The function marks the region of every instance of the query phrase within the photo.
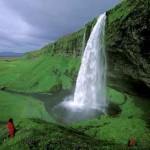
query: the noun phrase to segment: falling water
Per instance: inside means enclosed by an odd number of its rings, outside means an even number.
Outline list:
[[[53,109],[53,114],[56,119],[60,122],[65,124],[69,124],[73,122],[87,120],[97,117],[102,114],[106,114],[106,108],[107,104],[106,99],[106,71],[107,67],[106,62],[105,48],[104,41],[104,36],[105,26],[106,14],[104,13],[99,17],[97,22],[93,29],[86,46],[82,59],[81,65],[78,76],[76,84],[75,92],[73,96],[72,95],[65,97],[64,101],[58,105],[56,105]]]
[[[76,87],[74,95],[74,104],[82,107],[90,107],[98,110],[103,109],[106,105],[106,78],[106,57],[105,53],[104,36],[105,26],[106,14],[104,13],[99,17],[97,22],[92,31],[85,49],[82,59],[82,61],[77,80],[76,85]]]

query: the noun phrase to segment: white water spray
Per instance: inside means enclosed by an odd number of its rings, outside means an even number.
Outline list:
[[[106,63],[105,46],[104,42],[105,26],[106,15],[104,12],[98,19],[96,24],[93,29],[88,41],[83,55],[81,64],[76,84],[75,93],[74,92],[74,97],[70,96],[65,98],[65,102],[64,100],[59,106],[61,106],[61,105],[70,110],[70,113],[75,111],[75,115],[79,110],[84,113],[82,110],[84,110],[87,112],[84,114],[88,114],[87,111],[92,110],[97,110],[101,112],[106,113],[106,108],[107,104],[106,99],[106,71],[107,67]]]
[[[74,95],[74,99],[73,103],[76,105],[83,107],[89,107],[100,110],[101,109],[107,105],[106,100],[106,67],[107,69],[106,60],[105,49],[104,40],[105,22],[106,18],[106,14],[104,13],[99,17],[97,22],[93,29],[86,46],[83,56],[82,61],[77,80],[76,85],[76,87]]]

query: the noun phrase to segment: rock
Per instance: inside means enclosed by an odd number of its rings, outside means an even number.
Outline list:
[[[7,88],[5,86],[1,86],[0,89],[2,91],[3,91]]]
[[[106,35],[106,45],[108,60],[108,77],[109,79],[111,76],[111,81],[116,79],[117,81],[119,80],[122,82],[118,82],[117,86],[121,87],[119,88],[124,88],[122,84],[123,80],[127,83],[133,83],[130,87],[138,83],[141,83],[141,87],[145,87],[141,89],[139,89],[145,91],[145,89],[147,89],[146,91],[150,93],[150,27],[149,29],[150,23],[149,15],[150,13],[150,8],[148,7],[150,4],[149,0],[142,1],[140,0],[124,0],[123,2],[118,5],[113,9],[107,12]]]

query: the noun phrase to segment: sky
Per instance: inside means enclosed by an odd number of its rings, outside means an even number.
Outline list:
[[[59,38],[67,34],[77,31],[87,23],[97,16],[112,8],[123,0],[0,0],[0,9],[1,7],[0,14],[0,52],[16,52],[23,53],[29,51],[36,50],[40,48],[49,43],[53,42]]]

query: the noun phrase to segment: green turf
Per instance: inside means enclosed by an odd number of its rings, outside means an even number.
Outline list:
[[[142,99],[144,100],[144,98],[143,98],[138,97],[129,95],[125,93],[122,93],[111,88],[108,88],[108,99],[112,102],[119,105],[120,108],[122,109],[121,116],[125,117],[129,117],[131,116],[137,118],[139,118],[143,116],[144,114],[144,113],[141,108],[136,106],[135,103],[138,99],[138,101],[142,101]],[[150,102],[146,102],[147,105],[150,104]],[[142,105],[141,103],[141,106],[145,104],[145,100]]]
[[[53,56],[50,54],[46,55],[44,55],[37,57],[33,59],[26,59],[26,58],[8,62],[9,61],[0,60],[0,71],[1,69],[0,76],[0,86],[5,86],[9,88],[14,90],[33,93],[42,92],[49,92],[56,91],[63,88],[63,89],[67,89],[71,88],[71,86],[74,80],[74,74],[76,77],[80,63],[78,58],[62,56]]]
[[[49,123],[35,119],[34,120],[24,119],[23,119],[15,123],[18,128],[18,130],[13,140],[6,137],[1,140],[0,149],[5,150],[34,150],[63,150],[71,150],[69,149],[76,150],[107,150],[109,147],[109,150],[120,149],[124,150],[123,146],[125,146],[120,144],[116,145],[115,143],[107,141],[101,141],[87,135],[82,132],[80,132],[75,129],[69,127],[65,127],[54,124]],[[4,127],[0,127],[4,129],[6,127],[2,126]]]
[[[14,118],[12,119],[17,120],[23,118],[37,118],[51,122],[55,121],[50,117],[48,113],[45,109],[44,103],[38,100],[34,99],[30,97],[20,95],[12,94],[5,92],[0,91],[0,121],[8,121],[9,118]]]

